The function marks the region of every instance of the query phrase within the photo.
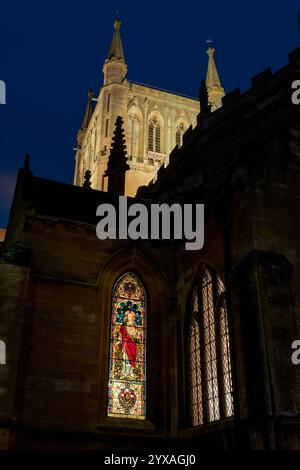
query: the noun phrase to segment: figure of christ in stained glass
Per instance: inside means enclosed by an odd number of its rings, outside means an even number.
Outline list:
[[[131,273],[127,273],[118,281],[114,289],[112,301],[111,335],[109,381],[108,412],[109,416],[134,418],[141,419],[145,419],[145,395],[146,341],[146,302],[144,289],[136,277]]]

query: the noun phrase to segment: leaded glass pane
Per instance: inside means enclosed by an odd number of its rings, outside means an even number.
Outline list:
[[[148,149],[151,151],[155,150],[154,149],[154,127],[152,123],[150,123],[148,129]]]
[[[179,147],[181,146],[182,140],[182,135],[180,131],[181,130],[177,130],[176,135],[176,143],[178,146]]]
[[[214,305],[213,286],[211,273],[207,270],[203,273],[202,284],[203,321],[204,331],[204,352],[205,374],[205,384],[206,393],[205,400],[207,408],[209,421],[214,421],[220,419],[219,402],[219,390],[218,392],[216,347],[215,326]]]
[[[200,362],[200,333],[199,326],[196,320],[192,319],[190,324],[189,335],[189,343],[190,365],[190,387],[191,411],[192,425],[197,426],[204,423],[203,422],[202,395],[201,367]]]
[[[221,354],[222,376],[224,395],[225,416],[229,417],[233,415],[233,393],[232,378],[230,356],[230,350],[229,337],[227,315],[226,310],[225,303],[220,309],[220,319],[219,317],[220,325],[220,338]]]
[[[192,303],[193,309],[193,313],[195,313],[199,312],[199,302],[197,289],[194,289],[193,299]]]
[[[155,128],[155,150],[156,152],[160,152],[160,127],[158,122]]]

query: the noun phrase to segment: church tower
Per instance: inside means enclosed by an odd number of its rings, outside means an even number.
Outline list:
[[[125,195],[135,196],[138,188],[156,180],[158,171],[161,166],[167,166],[169,162],[169,156],[176,145],[182,146],[184,133],[191,127],[195,127],[200,109],[199,100],[185,96],[152,86],[146,85],[127,79],[127,67],[120,32],[121,22],[117,18],[114,23],[113,35],[103,67],[103,84],[97,97],[90,94],[88,103],[82,125],[78,133],[74,184],[82,186],[84,182],[84,176],[89,170],[91,187],[103,191],[108,191],[108,181],[107,172],[117,117],[120,116],[122,119],[127,152],[127,162],[129,168],[125,176]],[[213,55],[214,49],[209,47],[208,52],[209,58],[206,82],[209,103],[212,111],[220,107],[224,93],[214,61]],[[93,110],[92,102],[97,101]],[[195,76],[195,89],[198,80]]]

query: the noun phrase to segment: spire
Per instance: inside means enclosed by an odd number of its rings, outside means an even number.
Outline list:
[[[221,84],[217,70],[214,59],[214,55],[215,49],[209,45],[207,52],[208,56],[209,56],[207,73],[206,78],[206,83],[207,87],[218,86],[216,87],[221,87]]]
[[[212,111],[222,106],[222,98],[225,94],[224,90],[221,83],[214,59],[214,55],[215,49],[212,45],[212,41],[210,38],[207,42],[208,44],[208,48],[207,53],[209,57],[208,61],[208,65],[206,79],[206,85],[208,93],[209,102],[211,106]]]
[[[88,95],[88,101],[86,109],[83,120],[81,126],[81,130],[84,131],[86,130],[91,119],[93,112],[93,107],[92,100],[94,96],[93,90],[89,90]]]
[[[82,142],[83,138],[88,127],[90,121],[93,114],[93,105],[92,100],[94,96],[93,90],[89,90],[88,95],[88,101],[85,112],[83,120],[80,128],[77,134],[77,138],[78,146],[80,149]]]
[[[110,60],[114,58],[119,60],[125,63],[125,59],[122,44],[120,33],[121,21],[117,18],[114,23],[114,32],[112,42],[108,53],[107,60]]]
[[[109,51],[103,67],[104,79],[104,86],[114,84],[122,84],[126,78],[127,70],[127,66],[125,60],[120,33],[121,21],[117,18],[114,23],[114,32],[113,37]]]
[[[126,171],[131,167],[127,164],[126,149],[126,144],[124,131],[123,126],[123,120],[121,116],[116,117],[115,129],[111,149],[109,157],[108,162],[107,168],[105,172],[105,176],[108,176],[108,192],[112,193],[116,193],[120,195],[124,195],[125,191],[125,181]]]

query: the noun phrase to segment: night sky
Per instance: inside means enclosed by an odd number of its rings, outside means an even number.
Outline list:
[[[208,1],[195,0],[191,1],[166,0],[151,2],[133,0],[121,1],[50,1],[1,2],[0,11],[0,80],[5,80],[7,91],[7,105],[0,105],[0,227],[5,227],[12,198],[17,170],[22,165],[25,153],[31,154],[31,167],[34,175],[72,183],[74,167],[74,148],[76,144],[76,134],[82,119],[89,88],[93,88],[97,94],[102,83],[102,66],[112,38],[115,13],[118,9],[122,23],[121,33],[125,55],[128,66],[128,79],[197,97],[200,80],[205,77],[207,64],[206,41],[210,35],[213,39],[216,50],[215,57],[222,84],[227,92],[239,86],[244,90],[250,87],[250,78],[269,66],[275,71],[288,63],[288,53],[300,45],[300,32],[297,28],[297,12],[300,8],[300,2],[295,0],[276,2],[270,0],[243,2],[218,0]]]

